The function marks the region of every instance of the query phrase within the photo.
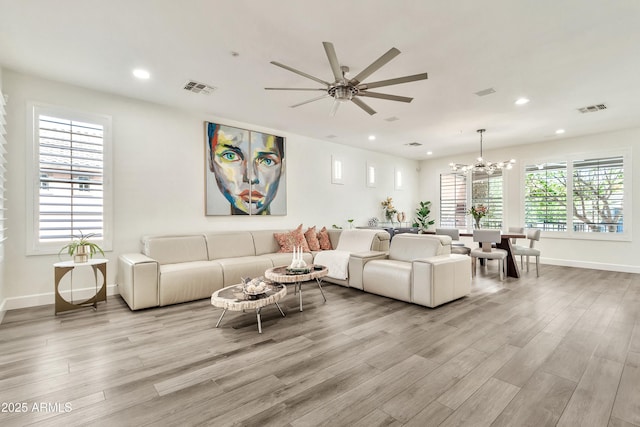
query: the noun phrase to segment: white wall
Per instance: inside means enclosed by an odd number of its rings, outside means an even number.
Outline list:
[[[418,162],[308,138],[278,130],[148,103],[45,80],[5,70],[3,78],[5,91],[11,98],[8,113],[9,144],[8,201],[9,210],[6,281],[4,295],[10,308],[53,302],[53,263],[59,261],[57,256],[26,256],[26,155],[27,107],[29,101],[40,102],[112,116],[114,149],[114,236],[113,251],[108,254],[108,283],[114,283],[117,256],[122,253],[139,251],[139,237],[145,234],[221,230],[293,228],[302,222],[306,226],[345,226],[347,218],[355,218],[355,225],[365,225],[369,217],[382,217],[380,202],[388,196],[393,196],[397,209],[406,211],[409,218],[417,206]],[[287,216],[257,217],[205,217],[204,212],[204,124],[205,120],[286,136],[286,153],[288,212]],[[345,185],[331,184],[330,173],[331,154],[344,159]],[[378,169],[379,183],[376,188],[367,188],[365,184],[365,165],[367,161],[376,162]],[[394,191],[393,170],[398,167],[403,170],[406,190]]]
[[[4,317],[5,311],[6,313],[5,300],[5,255],[4,257],[5,252],[4,245],[0,247],[0,324]],[[0,66],[0,91],[4,93],[3,88],[2,80],[3,70]]]
[[[517,226],[524,223],[523,196],[524,165],[547,159],[549,161],[567,154],[590,153],[599,153],[606,154],[610,150],[627,150],[631,152],[631,171],[626,169],[625,173],[632,172],[632,212],[625,212],[625,227],[631,226],[631,241],[611,241],[557,238],[552,238],[548,232],[537,245],[541,250],[541,262],[551,264],[640,273],[640,221],[640,156],[637,152],[640,147],[640,128],[607,133],[574,138],[558,139],[532,144],[508,147],[502,150],[486,151],[484,157],[493,161],[514,158],[518,161],[516,168],[505,172],[505,226]],[[449,162],[472,163],[476,154],[465,155],[422,161],[419,182],[420,199],[432,200],[433,212],[437,224],[439,220],[439,177],[441,173],[449,173]],[[470,240],[466,239],[467,243],[471,244]]]

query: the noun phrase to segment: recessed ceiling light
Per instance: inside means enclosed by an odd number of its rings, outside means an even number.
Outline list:
[[[521,97],[522,98],[518,98],[515,102],[516,105],[524,105],[530,102],[531,101],[527,98]]]
[[[559,129],[555,131],[555,134],[564,134],[565,132],[565,130],[563,129]]]
[[[147,71],[143,69],[134,69],[133,72],[133,74],[136,78],[141,79],[149,79],[150,77],[150,73]]]
[[[375,135],[371,135],[367,138],[371,141],[373,141],[377,138],[376,137]]]
[[[428,151],[426,154],[429,156],[430,156],[434,153],[432,151]]]

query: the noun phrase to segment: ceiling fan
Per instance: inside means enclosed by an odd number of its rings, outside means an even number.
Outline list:
[[[289,90],[312,91],[323,91],[325,94],[291,106],[293,108],[328,97],[335,98],[330,114],[334,116],[340,104],[351,101],[372,116],[377,112],[360,99],[360,97],[368,97],[410,103],[413,98],[368,91],[370,89],[427,79],[427,73],[424,73],[369,83],[361,82],[401,53],[398,49],[392,48],[350,80],[346,78],[350,68],[340,65],[333,44],[329,42],[322,42],[335,79],[333,83],[328,82],[288,66],[272,60],[272,64],[312,80],[323,85],[323,88],[264,88],[268,90]]]

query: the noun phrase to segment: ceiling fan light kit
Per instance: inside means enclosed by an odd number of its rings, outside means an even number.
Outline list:
[[[268,90],[289,90],[312,91],[325,91],[325,94],[291,106],[293,108],[331,96],[335,100],[331,110],[331,115],[335,115],[340,103],[345,103],[351,101],[370,115],[377,114],[374,110],[359,98],[368,97],[410,103],[414,98],[374,92],[369,92],[368,89],[393,85],[427,79],[427,73],[418,74],[375,82],[365,84],[361,82],[401,53],[398,49],[392,48],[371,64],[351,79],[346,79],[350,68],[340,65],[332,42],[322,42],[335,80],[331,83],[275,61],[271,61],[272,64],[324,85],[322,88],[264,88]]]
[[[477,132],[480,133],[480,155],[475,163],[470,165],[455,163],[450,163],[449,165],[452,171],[465,173],[470,171],[473,172],[479,172],[491,175],[498,171],[505,169],[509,170],[512,169],[516,161],[513,159],[497,162],[492,162],[488,161],[483,158],[483,148],[482,144],[483,140],[482,136],[486,129],[478,129]]]

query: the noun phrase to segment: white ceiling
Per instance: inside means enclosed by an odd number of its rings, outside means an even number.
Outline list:
[[[435,157],[478,150],[477,128],[486,128],[484,150],[553,139],[561,144],[563,138],[640,126],[640,2],[636,0],[457,0],[451,3],[440,0],[327,0],[314,2],[299,0],[223,1],[201,0],[0,0],[0,67],[108,92],[307,136],[423,160],[430,149]],[[318,95],[314,92],[266,92],[263,87],[316,87],[317,83],[270,64],[274,60],[332,82],[331,70],[321,42],[333,41],[341,65],[349,66],[353,76],[393,46],[403,52],[364,82],[427,72],[430,79],[375,90],[415,98],[411,104],[368,98],[363,99],[378,112],[371,117],[352,103],[342,106],[335,117],[329,117],[332,100],[328,98],[295,108],[288,107]],[[217,87],[211,95],[197,95],[181,89],[189,78]],[[605,102],[609,109],[581,115],[576,108]],[[135,67],[147,68],[153,77],[141,82],[130,74]],[[514,101],[522,95],[532,100],[526,106],[514,106]],[[473,93],[492,87],[497,92],[480,98]],[[563,136],[554,135],[558,128],[567,129]],[[420,142],[422,147],[407,147],[409,142]],[[369,134],[377,135],[376,141],[368,141]]]

